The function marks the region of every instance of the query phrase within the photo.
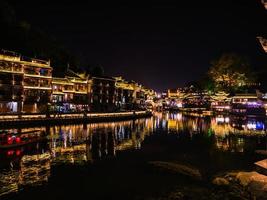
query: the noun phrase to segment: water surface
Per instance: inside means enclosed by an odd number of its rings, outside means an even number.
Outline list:
[[[29,198],[48,199],[71,199],[86,196],[91,199],[155,199],[165,195],[177,187],[181,187],[189,197],[195,193],[195,200],[200,193],[207,193],[215,189],[207,183],[217,174],[235,170],[250,170],[254,168],[253,163],[262,158],[254,152],[259,149],[266,149],[265,120],[252,118],[235,118],[227,116],[218,116],[210,118],[192,117],[184,116],[179,113],[155,113],[153,117],[128,121],[109,123],[83,124],[64,126],[47,126],[34,128],[44,130],[47,134],[47,140],[34,144],[6,150],[0,150],[0,197],[6,199],[24,199]],[[170,173],[153,168],[148,161],[168,161],[190,166],[199,169],[205,179],[201,182],[192,180],[182,175]],[[14,131],[25,131],[33,128],[28,128]]]

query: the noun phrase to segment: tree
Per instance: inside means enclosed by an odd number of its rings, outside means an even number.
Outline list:
[[[215,91],[215,85],[213,80],[206,74],[206,75],[201,78],[198,82],[202,90],[206,90],[207,92],[212,93]]]
[[[39,28],[32,25],[26,21],[21,21],[16,15],[16,10],[12,6],[7,0],[0,0],[0,24],[1,28],[0,35],[0,40],[1,48],[19,53],[25,56],[47,60],[51,60],[51,65],[54,69],[53,74],[57,76],[62,74],[65,70],[68,62],[72,66],[77,66],[77,59],[60,43],[53,37],[49,35]]]
[[[247,86],[247,85],[255,80],[254,75],[251,70],[250,64],[249,63],[246,58],[243,57],[235,54],[225,54],[220,57],[220,58],[216,60],[211,63],[212,65],[209,70],[208,73],[209,77],[212,79],[215,84],[216,89],[231,92],[236,91]]]

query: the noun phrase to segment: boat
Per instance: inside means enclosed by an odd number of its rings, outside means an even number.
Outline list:
[[[46,136],[45,131],[41,130],[35,130],[18,133],[17,132],[9,131],[8,131],[5,130],[0,132],[0,149],[4,149],[13,148],[25,145],[42,141],[46,139]]]

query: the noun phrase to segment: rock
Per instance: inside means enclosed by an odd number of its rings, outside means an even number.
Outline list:
[[[159,168],[167,170],[173,172],[178,173],[189,176],[193,178],[198,180],[202,180],[202,176],[199,170],[193,167],[185,165],[172,162],[156,161],[151,161],[149,163]]]
[[[229,181],[227,179],[219,177],[215,177],[217,178],[213,179],[212,183],[219,186],[225,185],[229,185]]]
[[[180,200],[184,199],[184,195],[181,193],[183,192],[177,191],[170,193],[167,199],[170,200]]]
[[[238,174],[237,172],[236,178],[240,183],[242,186],[247,186],[253,179],[253,177],[257,176],[258,173],[256,172],[239,172]]]
[[[254,171],[252,172],[241,172],[237,173],[236,177],[235,177],[237,182],[239,182],[241,186],[242,185],[244,190],[246,190],[256,199],[267,200],[267,176],[260,174]]]
[[[248,190],[250,191],[252,195],[256,197],[257,199],[261,199],[263,200],[267,199],[267,189],[266,185],[260,182],[256,181],[251,181],[248,186]]]
[[[252,172],[239,172],[236,177],[236,178],[240,183],[241,185],[246,186],[251,182],[254,181],[261,182],[263,184],[267,184],[267,176],[260,174],[254,171]]]

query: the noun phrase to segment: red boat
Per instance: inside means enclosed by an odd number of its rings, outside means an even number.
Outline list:
[[[39,130],[32,130],[34,131],[30,131],[19,133],[4,131],[0,132],[0,148],[12,148],[29,144],[39,142],[46,139],[46,136],[45,131]]]

